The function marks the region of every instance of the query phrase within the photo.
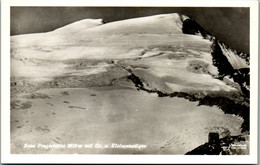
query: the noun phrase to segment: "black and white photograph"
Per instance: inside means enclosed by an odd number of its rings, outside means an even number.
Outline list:
[[[50,154],[55,155],[64,154],[68,156],[73,155],[123,155],[183,156],[184,160],[191,155],[204,155],[231,158],[235,155],[250,156],[255,153],[256,142],[257,112],[257,92],[257,80],[252,80],[252,73],[257,77],[257,70],[253,70],[257,64],[257,50],[252,49],[252,22],[259,15],[252,15],[252,7],[247,5],[243,6],[129,6],[92,6],[82,5],[78,6],[10,5],[9,36],[7,54],[2,54],[2,58],[8,55],[10,72],[8,83],[9,97],[8,108],[1,111],[8,111],[9,136],[9,147],[10,155],[43,155]]]

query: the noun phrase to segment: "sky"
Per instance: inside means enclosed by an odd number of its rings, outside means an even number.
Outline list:
[[[249,8],[232,8],[200,7],[11,7],[11,35],[45,32],[51,31],[58,28],[73,22],[88,18],[103,18],[105,21],[110,22],[132,18],[168,13],[179,13],[184,14],[196,20],[204,29],[229,46],[244,53],[249,53],[249,26],[250,22],[249,13]]]

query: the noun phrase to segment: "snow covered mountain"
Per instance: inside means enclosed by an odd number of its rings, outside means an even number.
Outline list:
[[[11,37],[11,79],[12,83],[11,91],[12,97],[16,98],[18,92],[26,92],[29,86],[35,90],[46,88],[84,88],[108,86],[123,86],[129,88],[134,88],[151,93],[156,93],[160,97],[168,96],[185,98],[191,101],[198,101],[200,105],[219,106],[225,113],[238,115],[244,119],[243,125],[238,126],[238,129],[242,128],[242,131],[249,131],[249,56],[233,50],[212,36],[193,20],[186,16],[175,13],[173,14],[165,14],[138,18],[114,22],[103,24],[103,19],[88,19],[76,22],[47,33],[32,34],[20,35]],[[237,132],[231,123],[229,128]]]
[[[198,90],[209,91],[236,91],[237,89],[215,78],[220,74],[223,76],[233,74],[233,69],[249,68],[248,63],[228,49],[222,44],[218,44],[220,47],[217,55],[212,57],[212,48],[213,42],[204,38],[197,34],[206,34],[199,25],[189,25],[188,28],[195,30],[197,35],[185,34],[185,28],[181,25],[189,20],[188,17],[177,14],[165,14],[153,16],[114,22],[102,25],[102,19],[94,20],[87,19],[66,26],[58,29],[52,32],[37,34],[15,36],[11,37],[11,49],[12,63],[21,67],[12,67],[12,75],[35,78],[34,76],[47,79],[64,74],[73,74],[81,71],[73,71],[66,69],[66,65],[60,61],[72,59],[140,59],[139,61],[129,62],[129,65],[147,65],[148,69],[134,69],[135,74],[140,75],[151,75],[153,80],[148,80],[147,76],[141,76],[144,81],[150,82],[150,88],[160,90],[166,92]],[[46,63],[43,65],[39,65],[39,60],[50,61],[54,61],[57,63]],[[154,82],[154,80],[163,78],[165,82]],[[49,72],[50,66],[54,72]],[[28,69],[33,70],[33,72],[27,72]],[[103,69],[108,66],[104,64]],[[85,72],[81,74],[89,74]],[[174,77],[171,73],[175,73]]]

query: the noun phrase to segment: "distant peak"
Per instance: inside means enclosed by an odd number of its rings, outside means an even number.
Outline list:
[[[105,23],[107,23],[102,19],[82,19],[84,20],[77,21],[75,22],[62,27],[55,30],[54,30],[55,32],[62,31],[68,31],[66,32],[71,31],[69,32],[80,31],[86,29],[87,29],[99,26]]]

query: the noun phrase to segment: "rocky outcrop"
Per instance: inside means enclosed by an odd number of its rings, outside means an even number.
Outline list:
[[[245,145],[234,145],[235,141],[236,142],[246,141],[245,137],[241,136],[227,136],[225,137],[220,139],[210,140],[206,143],[196,148],[191,151],[188,152],[184,155],[230,155],[235,153],[233,152],[239,152],[239,150],[243,150],[246,152],[247,152],[245,147],[247,146]]]
[[[232,66],[229,62],[227,58],[225,57],[227,56],[224,56],[220,47],[217,40],[214,40],[214,41],[211,47],[212,51],[212,57],[213,65],[217,67],[219,72],[219,78],[223,79],[224,76],[228,75],[232,75],[234,72],[234,70]]]
[[[184,34],[201,34],[204,38],[208,38],[206,37],[210,34],[204,30],[197,22],[192,19],[187,19],[183,21],[183,25],[182,30]]]

